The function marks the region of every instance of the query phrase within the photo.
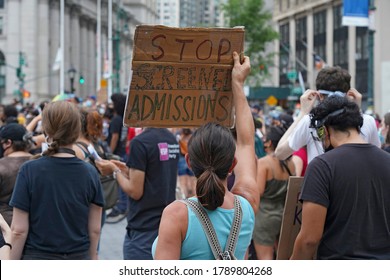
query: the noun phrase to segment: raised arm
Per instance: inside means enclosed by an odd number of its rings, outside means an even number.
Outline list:
[[[311,110],[314,106],[319,97],[317,92],[313,90],[308,90],[300,97],[301,108],[300,113],[285,133],[284,133],[277,146],[275,152],[276,157],[281,160],[285,160],[286,159],[293,154],[294,150],[289,146],[289,138],[295,130],[298,124],[305,115],[309,114]]]
[[[237,164],[234,169],[235,177],[235,183],[232,189],[232,192],[246,198],[250,203],[254,211],[257,212],[260,198],[259,191],[256,182],[256,157],[254,147],[254,126],[252,114],[245,95],[243,88],[246,77],[250,74],[250,62],[249,57],[245,56],[242,62],[240,62],[240,56],[235,52],[233,53],[234,65],[232,72],[232,85],[233,99],[235,108],[236,124],[237,137],[236,152],[235,156],[237,160]]]

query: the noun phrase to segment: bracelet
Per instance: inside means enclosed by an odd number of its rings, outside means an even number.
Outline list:
[[[12,245],[9,243],[4,243],[3,247],[4,246],[9,246],[11,251],[12,248]]]
[[[117,170],[114,170],[112,175],[115,180],[117,179],[117,173],[121,173],[121,170],[119,169],[115,169]]]

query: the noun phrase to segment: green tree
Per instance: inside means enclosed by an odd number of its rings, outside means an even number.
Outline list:
[[[251,76],[257,85],[269,75],[269,69],[274,65],[273,60],[274,53],[267,53],[266,48],[267,44],[278,38],[279,34],[274,29],[271,24],[272,22],[272,12],[264,10],[264,0],[228,0],[223,8],[230,27],[241,26],[245,26],[245,46],[244,50],[246,55],[250,57],[252,69]]]

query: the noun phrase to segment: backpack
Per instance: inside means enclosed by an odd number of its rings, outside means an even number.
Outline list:
[[[185,200],[179,200],[188,206],[196,215],[202,226],[215,259],[218,260],[237,260],[234,255],[242,222],[242,210],[240,201],[238,197],[234,195],[234,204],[235,208],[233,221],[230,232],[224,251],[223,252],[219,242],[214,228],[209,218],[207,213],[199,201],[195,201],[187,199]]]
[[[103,208],[105,210],[110,209],[115,206],[118,200],[118,188],[121,188],[120,187],[116,179],[111,175],[105,176],[101,175],[98,169],[95,164],[94,159],[90,152],[89,152],[87,144],[79,141],[80,142],[76,142],[76,144],[79,148],[83,150],[86,157],[85,161],[88,162],[94,166],[98,171],[101,184],[102,184],[105,202],[105,204]],[[105,153],[101,154],[102,153],[98,153],[105,159],[109,159],[108,158]],[[104,151],[103,147],[99,147],[103,150]]]

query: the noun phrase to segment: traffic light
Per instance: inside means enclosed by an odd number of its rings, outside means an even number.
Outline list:
[[[84,78],[81,74],[79,80],[80,85],[81,84],[84,84],[85,82]]]
[[[29,91],[25,90],[23,90],[22,93],[22,95],[24,99],[29,98],[30,98],[31,94]]]

